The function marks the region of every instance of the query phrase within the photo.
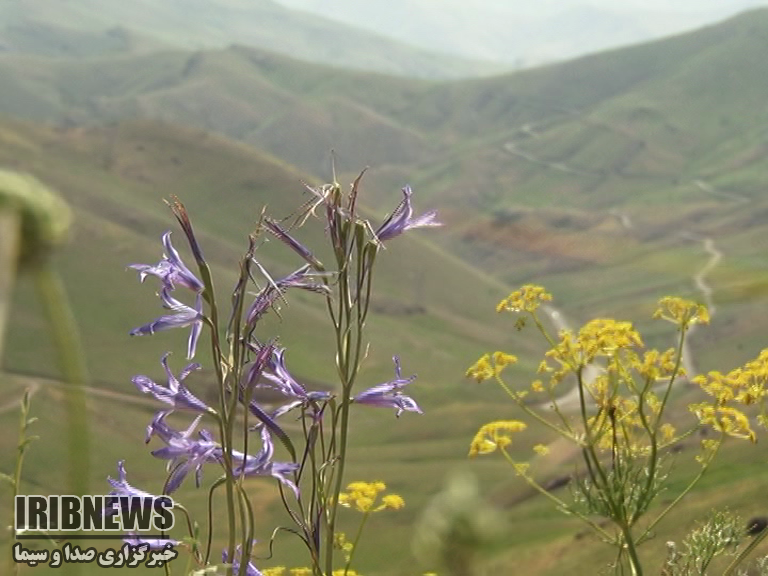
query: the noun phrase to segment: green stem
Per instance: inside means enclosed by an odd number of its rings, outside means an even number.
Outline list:
[[[365,525],[367,521],[370,516],[370,509],[364,513],[363,517],[359,526],[354,540],[353,545],[346,563],[344,570],[344,576],[347,576],[349,570],[360,539]]]
[[[756,536],[744,550],[739,553],[727,567],[722,576],[731,576],[740,563],[744,561],[765,538],[768,534],[768,529],[764,529],[761,533]]]
[[[18,210],[12,210],[5,209],[0,211],[0,269],[4,270],[0,278],[0,359],[2,359],[5,327],[11,302],[14,281],[16,276],[16,270],[19,254],[21,235],[21,216]]]
[[[63,378],[68,384],[65,396],[65,411],[67,415],[67,435],[69,474],[68,488],[71,494],[82,495],[88,493],[90,462],[88,427],[88,419],[84,384],[89,380],[79,332],[65,289],[60,277],[56,272],[51,262],[46,260],[36,265],[33,271],[36,287],[51,329],[60,368]]]
[[[589,526],[603,538],[607,542],[613,540],[612,536],[608,533],[596,523],[577,510],[569,506],[562,500],[544,488],[526,473],[521,471],[520,464],[513,459],[505,449],[500,449],[505,458],[515,469],[528,485],[550,500],[560,509],[572,514],[577,517]]]
[[[345,397],[340,407],[341,414],[340,431],[340,438],[338,454],[338,469],[336,474],[332,500],[329,505],[331,509],[328,525],[328,531],[326,535],[326,572],[327,576],[331,575],[333,571],[333,561],[334,539],[339,497],[342,487],[348,435],[349,411],[350,402],[348,397]],[[347,387],[344,385],[345,396],[348,396]]]
[[[21,479],[24,456],[28,445],[31,440],[27,435],[27,431],[32,421],[28,418],[30,404],[31,390],[26,389],[22,398],[20,416],[20,428],[19,439],[17,447],[16,465],[12,482],[12,493],[11,503],[14,507],[16,498],[20,491]],[[11,570],[14,574],[19,574],[20,564],[13,561],[13,547],[15,543],[15,532],[13,537],[10,541],[10,553],[8,557],[10,562]]]
[[[640,560],[637,554],[636,544],[631,533],[631,529],[626,520],[620,524],[620,527],[625,546],[629,557],[631,572],[633,576],[642,576],[643,572]]]
[[[721,437],[716,447],[711,452],[708,459],[703,464],[701,469],[684,490],[673,500],[645,530],[637,540],[638,544],[648,538],[653,529],[692,489],[699,481],[706,471],[718,452],[723,442],[725,434],[721,432]]]

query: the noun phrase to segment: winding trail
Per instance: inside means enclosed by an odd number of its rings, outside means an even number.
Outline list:
[[[723,253],[716,247],[713,239],[709,237],[701,238],[689,232],[682,232],[681,236],[688,239],[701,242],[704,250],[710,256],[706,263],[692,276],[693,283],[703,296],[703,300],[708,309],[711,319],[716,314],[716,308],[713,298],[713,290],[706,279],[710,272],[719,264],[723,257]],[[694,324],[690,328],[683,346],[682,357],[683,366],[689,379],[697,375],[690,346],[690,339],[698,328],[699,324]],[[542,307],[558,332],[565,330],[574,330],[561,311],[548,304]],[[574,383],[571,389],[557,399],[558,407],[564,411],[575,410],[579,405],[579,393],[578,386]],[[583,374],[584,382],[589,384],[600,374],[601,368],[594,365],[588,365]],[[539,408],[552,406],[550,401],[545,401],[538,405]]]
[[[719,189],[700,179],[695,179],[691,182],[702,191],[715,196],[719,196],[737,204],[741,204],[749,202],[749,198],[740,194]]]
[[[683,238],[701,243],[703,251],[710,256],[705,263],[692,277],[693,284],[701,294],[711,318],[715,315],[717,310],[713,297],[713,290],[706,278],[723,259],[723,252],[717,248],[713,237],[704,237],[688,231],[684,231],[679,234]],[[509,154],[527,161],[550,169],[584,177],[598,172],[573,168],[561,162],[553,162],[539,157],[520,148],[517,142],[507,141],[502,148]],[[695,179],[690,182],[703,192],[728,200],[735,204],[749,203],[749,198],[733,192],[721,190],[701,179]],[[690,345],[690,339],[698,329],[698,325],[693,325],[689,330],[682,352],[684,369],[690,379],[697,374]],[[558,332],[573,329],[561,310],[548,305],[542,307]],[[579,388],[574,384],[573,388],[558,399],[558,406],[563,410],[571,410],[579,405]],[[617,218],[624,229],[629,233],[634,229],[634,224],[629,215],[613,207],[608,213]],[[538,125],[545,122],[527,123],[520,127],[519,132],[533,138],[540,138],[541,134],[538,130]],[[584,374],[585,382],[592,382],[602,370],[596,366],[588,366]],[[633,137],[621,130],[603,123],[585,120],[629,137]],[[551,401],[545,401],[537,407],[551,407]],[[579,111],[569,111],[573,115],[582,116]]]

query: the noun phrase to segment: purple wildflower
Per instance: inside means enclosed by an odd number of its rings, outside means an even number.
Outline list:
[[[144,507],[144,506],[151,507],[153,502],[160,497],[134,487],[127,482],[126,477],[126,473],[123,460],[118,462],[118,480],[114,480],[111,476],[106,479],[113,489],[109,492],[106,506],[103,511],[103,516],[111,516],[118,513],[118,509],[127,509],[133,506]]]
[[[408,378],[402,378],[399,357],[395,356],[393,360],[395,364],[395,369],[396,379],[373,387],[366,390],[354,397],[353,401],[357,403],[380,407],[392,407],[397,409],[396,416],[400,416],[403,411],[413,411],[421,414],[423,412],[411,397],[402,394],[401,389],[415,380],[416,376],[414,375]]]
[[[165,415],[161,414],[154,419],[151,425],[152,435],[157,435],[167,446],[153,451],[151,455],[169,461],[170,475],[166,483],[165,493],[170,494],[177,490],[185,478],[191,471],[195,472],[196,486],[200,486],[202,478],[202,468],[205,463],[222,462],[223,452],[220,444],[214,441],[213,436],[206,430],[200,430],[197,440],[191,437],[202,415],[197,417],[188,429],[182,432],[173,429],[165,423]],[[289,487],[298,496],[298,489],[288,476],[298,468],[298,463],[271,462],[274,450],[269,431],[264,426],[261,431],[262,448],[258,455],[250,456],[234,450],[232,456],[235,475],[256,476],[273,476]]]
[[[299,465],[295,463],[285,462],[272,462],[274,449],[270,434],[266,427],[261,427],[262,450],[255,456],[246,455],[234,450],[232,454],[233,463],[235,467],[234,474],[248,476],[272,476],[291,489],[298,499],[299,489],[288,476],[298,469]]]
[[[262,382],[255,385],[255,387],[271,389],[294,401],[283,406],[272,414],[272,420],[300,405],[306,405],[312,402],[328,400],[332,395],[326,391],[309,391],[292,376],[285,365],[285,348],[279,348],[275,347],[272,353],[272,357],[267,364],[267,368],[261,374]],[[252,412],[258,416],[254,411],[252,402]]]
[[[124,496],[146,498],[157,498],[157,496],[141,490],[137,489],[129,484],[126,479],[126,473],[123,460],[118,462],[118,479],[116,480],[111,477],[106,478],[108,482],[114,490],[109,493],[110,496]]]
[[[200,369],[200,365],[196,363],[188,364],[180,373],[177,379],[168,366],[167,359],[170,353],[166,353],[162,358],[161,362],[166,372],[167,378],[167,387],[157,384],[149,376],[141,375],[136,376],[131,380],[141,392],[150,394],[156,399],[171,406],[171,410],[165,410],[166,415],[174,410],[187,410],[214,413],[213,409],[209,407],[202,401],[192,394],[187,387],[183,384],[183,380],[194,370]]]
[[[246,370],[241,383],[241,389],[246,390],[251,389],[257,385],[260,380],[264,370],[266,368],[275,348],[275,344],[271,342],[260,346],[256,346],[249,342],[246,342],[246,346],[255,353],[255,357],[245,366]]]
[[[237,546],[232,562],[233,574],[239,574],[240,564],[242,556],[241,551],[241,546]],[[246,576],[262,576],[262,573],[249,561],[246,567]],[[228,560],[227,552],[225,549],[222,553],[222,561],[226,564]]]
[[[402,190],[404,197],[401,202],[387,219],[382,224],[376,231],[376,236],[379,241],[383,242],[395,237],[412,228],[441,226],[442,224],[436,221],[437,212],[432,210],[416,218],[413,218],[413,210],[411,204],[411,198],[412,192],[410,186],[406,186]]]
[[[197,440],[191,437],[202,415],[198,416],[186,431],[180,432],[173,429],[165,423],[165,413],[161,413],[155,417],[150,425],[151,430],[149,436],[156,435],[166,443],[165,447],[152,451],[153,456],[170,461],[168,465],[171,473],[166,483],[165,493],[170,494],[177,490],[188,473],[194,470],[195,474],[196,486],[200,486],[202,479],[202,466],[207,462],[218,461],[218,456],[221,452],[220,445],[214,441],[210,433],[204,430],[200,432]]]
[[[302,244],[287,231],[283,228],[275,221],[267,217],[264,221],[264,226],[277,238],[286,244],[291,248],[309,264],[316,269],[322,269],[322,265],[307,247]]]
[[[181,544],[180,541],[168,538],[146,538],[134,533],[129,533],[127,537],[122,540],[127,544],[133,546],[143,546],[150,550],[166,550],[168,553],[172,548]],[[174,555],[168,560],[175,558],[179,554],[174,551]]]
[[[171,244],[171,232],[167,231],[162,238],[165,251],[163,258],[159,263],[155,265],[133,264],[128,267],[139,271],[140,275],[140,280],[143,282],[149,274],[158,277],[166,288],[173,290],[178,285],[184,286],[195,292],[199,293],[203,291],[204,287],[203,283],[196,277],[182,261],[179,254]]]
[[[200,293],[197,294],[194,308],[188,306],[170,296],[169,288],[165,286],[161,291],[160,296],[165,308],[172,310],[172,314],[164,315],[147,324],[130,331],[131,336],[151,334],[158,331],[181,327],[192,326],[189,337],[187,358],[190,359],[194,357],[197,343],[202,329],[203,318],[202,309],[202,297]]]
[[[292,273],[281,279],[274,281],[268,277],[269,284],[259,292],[246,313],[246,322],[250,323],[261,317],[288,288],[297,288],[319,293],[327,294],[330,290],[326,285],[320,282],[316,282],[312,280],[313,275],[310,271],[310,266],[306,264]],[[262,272],[266,275],[266,271],[262,268]]]

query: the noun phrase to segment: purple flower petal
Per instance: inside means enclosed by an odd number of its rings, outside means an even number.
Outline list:
[[[139,271],[142,283],[148,275],[157,276],[166,288],[171,290],[175,289],[176,285],[182,285],[195,292],[202,292],[204,288],[203,284],[189,269],[183,262],[179,254],[172,245],[171,240],[171,232],[167,231],[162,238],[165,251],[163,258],[158,264],[154,265],[133,264],[128,267]]]
[[[242,559],[242,555],[241,553],[242,547],[238,545],[235,551],[234,557],[232,561],[232,573],[235,575],[239,575],[240,565]],[[249,561],[246,567],[246,576],[262,576],[262,573]],[[228,561],[227,552],[225,549],[222,553],[222,561],[227,564]]]
[[[188,344],[188,359],[194,358],[196,347],[202,328],[203,317],[202,310],[202,294],[197,294],[194,308],[185,305],[171,296],[167,286],[161,290],[160,296],[165,308],[172,310],[172,314],[164,315],[147,324],[134,329],[129,334],[133,336],[147,335],[159,331],[192,326]]]
[[[388,407],[397,408],[396,416],[400,416],[403,411],[411,411],[419,413],[423,413],[415,401],[410,397],[402,394],[401,389],[415,380],[415,375],[408,378],[402,378],[399,357],[395,356],[393,360],[395,364],[395,371],[396,379],[370,388],[364,391],[353,398],[353,402],[379,407]]]
[[[157,384],[149,376],[141,375],[136,376],[131,380],[141,392],[150,394],[156,399],[171,406],[171,410],[167,411],[169,413],[175,409],[203,412],[213,412],[212,408],[208,407],[205,403],[192,394],[187,387],[183,384],[183,380],[194,370],[200,369],[200,365],[196,363],[189,364],[183,369],[177,379],[168,366],[167,359],[170,353],[166,353],[162,358],[161,362],[166,372],[167,378],[167,387]]]
[[[312,279],[315,275],[310,270],[310,266],[307,264],[285,277],[276,281],[268,277],[269,284],[259,292],[246,313],[246,322],[250,324],[261,317],[288,288],[296,288],[324,294],[329,293],[330,289],[321,282],[317,282]],[[267,275],[263,268],[259,265],[265,275]]]
[[[272,476],[291,489],[298,499],[299,490],[289,476],[298,469],[299,465],[295,463],[285,462],[271,462],[274,450],[270,434],[266,427],[261,427],[262,449],[256,456],[247,456],[240,452],[233,451],[232,457],[235,468],[234,475],[257,476]]]
[[[437,212],[433,210],[426,213],[414,219],[411,203],[412,192],[410,186],[406,186],[402,190],[404,197],[402,201],[391,214],[376,231],[375,234],[379,241],[383,242],[395,237],[412,228],[442,226],[442,224],[436,221]]]

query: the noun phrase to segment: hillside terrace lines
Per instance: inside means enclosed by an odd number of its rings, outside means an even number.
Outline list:
[[[750,201],[749,197],[733,192],[721,190],[706,182],[700,179],[695,179],[691,181],[698,189],[709,194],[732,201],[736,204],[742,204]]]
[[[624,177],[629,176],[618,169],[591,169],[583,167],[576,167],[560,161],[548,160],[520,148],[517,141],[509,140],[502,145],[505,151],[510,154],[553,170],[580,176],[596,176],[603,177],[611,172]],[[613,125],[607,122],[589,117],[584,112],[574,109],[566,109],[562,112],[570,118],[574,118],[586,126],[591,126],[617,135],[633,144],[633,154],[647,147],[647,141],[633,134],[627,129]],[[535,139],[541,138],[543,134],[540,130],[547,124],[551,124],[552,118],[533,123],[529,122],[519,127],[518,132]],[[622,164],[627,165],[631,160],[631,154]]]
[[[710,237],[702,237],[690,232],[685,231],[680,233],[680,237],[701,242],[704,250],[710,257],[701,268],[693,274],[692,279],[696,289],[701,293],[711,318],[717,313],[713,297],[713,289],[705,279],[721,261],[724,254],[716,247],[714,239]],[[580,176],[597,175],[598,171],[587,171],[571,167],[561,162],[554,162],[540,158],[535,155],[520,149],[514,141],[508,141],[502,146],[505,151],[524,160],[559,171]],[[720,190],[700,179],[696,179],[691,182],[702,191],[731,201],[738,204],[748,202],[748,198],[738,194]],[[689,379],[697,374],[690,346],[690,338],[699,326],[694,324],[689,330],[682,352],[682,364]],[[558,406],[564,410],[570,410],[579,404],[579,388],[575,384],[572,389],[558,399]],[[571,329],[564,315],[552,306],[548,306],[543,308],[558,331]],[[635,227],[628,214],[613,208],[608,212],[618,219],[623,228],[629,233]],[[584,381],[587,385],[599,375],[600,368],[590,364],[583,374]],[[518,131],[537,139],[542,135],[536,129],[536,124],[526,123]],[[629,134],[617,128],[614,131],[627,137],[634,138]],[[552,402],[544,401],[538,407],[550,407]],[[600,122],[599,125],[607,129],[612,129],[608,124]]]
[[[714,240],[710,237],[702,237],[690,232],[681,232],[680,237],[702,243],[703,250],[710,256],[692,277],[693,283],[701,293],[711,319],[717,310],[713,297],[713,289],[705,279],[722,260],[723,254],[716,246]],[[688,379],[694,377],[697,373],[693,359],[693,354],[690,348],[690,339],[698,328],[699,324],[694,324],[688,330],[687,337],[682,350],[682,364]],[[553,323],[557,331],[573,330],[563,313],[551,305],[541,307]],[[560,410],[572,410],[579,406],[579,387],[575,384],[569,391],[556,400]],[[601,371],[600,367],[590,364],[585,369],[583,373],[583,380],[586,386],[593,381]],[[537,407],[542,408],[551,406],[551,401],[544,401]]]
[[[158,407],[158,402],[150,398],[141,396],[135,393],[123,393],[92,385],[81,386],[88,395],[116,401],[120,403],[128,403],[140,406],[154,408]],[[51,387],[65,390],[71,385],[65,382],[49,378],[16,373],[2,372],[0,376],[2,380],[28,388],[33,394],[45,387]],[[0,414],[17,409],[20,402],[20,398],[8,402],[0,406]]]

